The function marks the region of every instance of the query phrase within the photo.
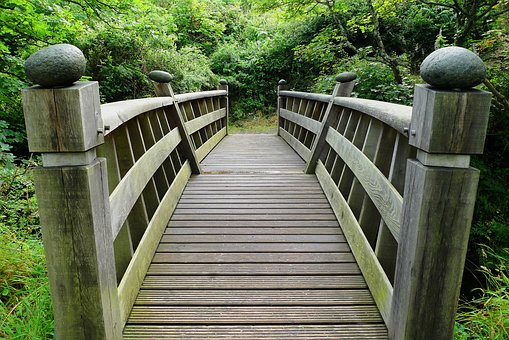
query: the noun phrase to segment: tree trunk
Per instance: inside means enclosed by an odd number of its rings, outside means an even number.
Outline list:
[[[367,4],[372,18],[372,22],[374,27],[373,32],[374,37],[376,41],[378,48],[378,52],[383,62],[390,67],[393,73],[396,83],[402,84],[402,77],[398,67],[398,63],[397,59],[389,55],[386,50],[380,32],[379,22],[377,14],[374,8],[371,0],[367,0]]]

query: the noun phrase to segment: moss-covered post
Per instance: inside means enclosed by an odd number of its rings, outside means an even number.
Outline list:
[[[85,58],[79,49],[70,45],[55,45],[39,51],[27,60],[26,70],[29,77],[43,86],[36,86],[23,90],[23,106],[30,152],[41,152],[43,165],[34,171],[37,196],[55,320],[55,334],[58,339],[88,340],[93,339],[121,339],[122,326],[120,322],[117,286],[109,205],[109,198],[105,159],[97,158],[95,148],[104,142],[98,82],[74,82],[80,78],[85,66]]]
[[[349,97],[351,94],[355,85],[356,74],[352,72],[344,72],[336,76],[336,83],[330,99],[319,131],[312,146],[310,158],[306,166],[305,173],[309,174],[313,174],[315,171],[318,159],[320,158],[324,148],[326,135],[334,120],[338,119],[338,114],[334,105],[334,99],[338,97]]]
[[[408,143],[417,148],[417,159],[408,161],[406,176],[400,241],[398,249],[389,335],[391,339],[423,340],[428,339],[452,339],[456,311],[474,206],[479,175],[479,170],[470,167],[470,155],[482,153],[485,139],[491,97],[490,93],[471,88],[483,82],[486,70],[480,59],[470,51],[456,47],[434,51],[421,65],[421,76],[431,85],[417,85],[415,89],[413,110]]]
[[[193,174],[201,174],[201,167],[196,155],[196,147],[192,141],[185,125],[184,117],[179,107],[179,105],[170,83],[174,79],[172,75],[164,71],[154,70],[149,73],[149,77],[154,84],[156,95],[160,97],[173,97],[174,104],[170,107],[170,111],[167,116],[169,121],[172,126],[176,126],[179,130],[182,140],[179,150],[189,162]]]

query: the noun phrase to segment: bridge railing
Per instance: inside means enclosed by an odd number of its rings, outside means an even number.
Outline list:
[[[280,81],[278,91],[279,133],[307,163],[306,173],[315,173],[332,207],[383,318],[388,327],[391,339],[451,339],[475,198],[479,172],[469,166],[471,154],[482,153],[489,112],[490,93],[471,89],[471,85],[460,90],[453,86],[416,85],[413,107],[357,98],[346,98],[344,76],[338,76],[338,82],[332,95],[325,95],[287,91],[285,81]],[[466,64],[464,60],[457,60],[458,65]]]
[[[157,77],[156,90],[161,97],[131,100],[100,105],[98,82],[80,82],[70,86],[51,88],[34,87],[23,91],[24,107],[30,151],[42,153],[43,166],[35,171],[35,180],[55,316],[55,332],[59,339],[120,339],[122,330],[167,223],[191,174],[200,172],[200,162],[226,134],[227,114],[227,86],[223,82],[218,90],[174,95],[168,82]]]

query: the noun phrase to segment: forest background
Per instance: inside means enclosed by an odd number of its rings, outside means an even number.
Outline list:
[[[462,294],[456,326],[456,339],[509,339],[509,273],[509,55],[509,0],[154,0],[0,0],[0,338],[40,339],[53,337],[52,314],[37,209],[30,169],[39,163],[38,156],[28,153],[20,95],[20,90],[31,85],[23,70],[24,62],[32,53],[50,44],[71,43],[83,50],[87,60],[86,79],[100,81],[102,102],[108,102],[154,95],[147,73],[155,69],[166,70],[174,75],[173,88],[179,93],[215,88],[221,77],[229,81],[232,124],[275,116],[276,86],[279,79],[286,79],[292,89],[330,93],[334,85],[335,75],[346,70],[356,72],[358,76],[354,96],[411,105],[414,83],[423,81],[419,78],[419,65],[428,54],[440,47],[456,45],[476,51],[489,69],[487,80],[481,87],[494,93],[485,153],[472,161],[482,172],[462,289]]]

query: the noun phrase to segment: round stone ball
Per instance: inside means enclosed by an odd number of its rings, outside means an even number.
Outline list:
[[[222,79],[219,81],[220,85],[224,85],[222,86],[227,85],[228,85],[228,84],[227,80],[223,79]]]
[[[287,85],[287,84],[286,80],[282,79],[280,81],[279,79],[278,85],[282,86]]]
[[[162,83],[167,83],[171,82],[172,79],[173,81],[173,76],[169,73],[164,71],[158,70],[153,70],[155,71],[151,71],[148,75],[151,80],[155,82]]]
[[[336,76],[336,81],[342,83],[350,82],[356,79],[357,77],[356,73],[352,72],[343,72]]]
[[[25,63],[25,71],[29,79],[35,83],[45,87],[54,87],[71,85],[82,77],[85,72],[86,64],[86,60],[81,50],[74,45],[66,44],[58,44],[44,48],[30,56]]]
[[[466,89],[471,88],[482,83],[486,76],[486,69],[481,59],[473,52],[464,48],[458,47],[446,47],[437,50],[430,54],[422,63],[420,69],[421,76],[426,82],[435,87],[441,89]]]

